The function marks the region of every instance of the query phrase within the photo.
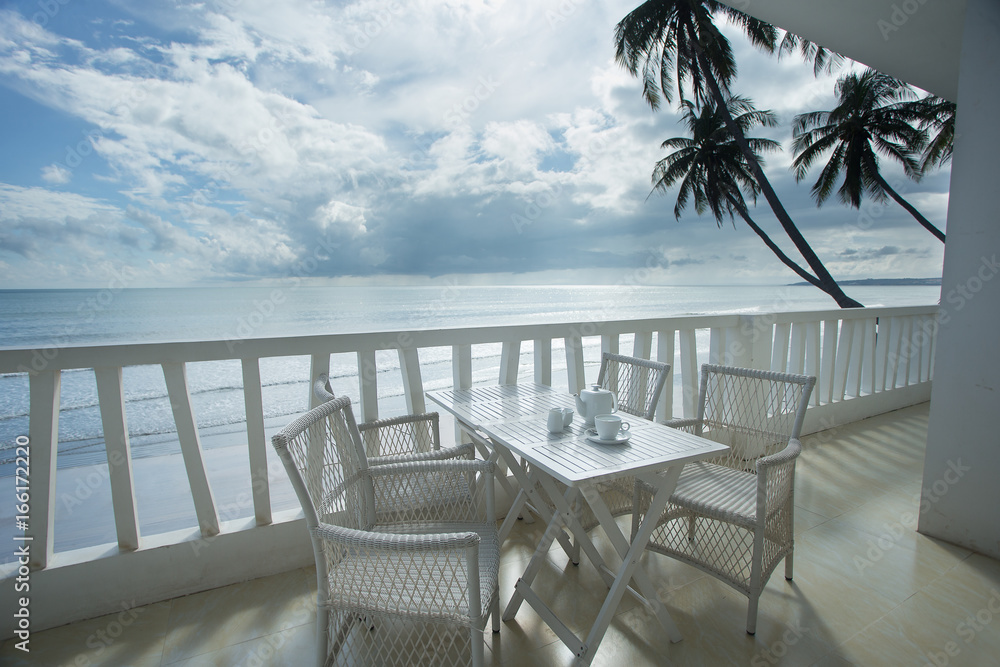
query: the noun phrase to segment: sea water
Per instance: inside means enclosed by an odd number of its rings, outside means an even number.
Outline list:
[[[159,342],[222,340],[306,335],[652,318],[683,315],[834,309],[828,296],[809,286],[463,286],[447,283],[433,286],[393,286],[335,287],[321,285],[100,290],[38,290],[0,291],[0,347],[44,350],[58,347]],[[123,385],[133,458],[179,452],[161,367],[137,366],[123,369]],[[62,372],[58,466],[65,467],[106,462],[94,372],[88,368]],[[244,431],[245,413],[239,360],[188,363],[188,383],[199,427],[208,434]],[[303,411],[309,390],[309,357],[279,357],[261,359],[265,417],[273,425]],[[27,434],[29,407],[27,373],[0,374],[0,477],[10,474],[15,437]],[[936,304],[940,289],[929,285],[848,288],[850,294],[870,307]],[[377,355],[380,416],[394,416],[405,409],[397,355],[389,350]],[[423,379],[427,390],[448,386],[451,381],[451,348],[435,348],[420,350]],[[333,355],[330,374],[335,392],[357,398],[357,363],[354,355]],[[496,381],[500,360],[499,344],[474,347],[473,367],[476,382]],[[556,370],[564,369],[565,359],[558,351],[552,355]],[[600,351],[587,349],[584,356],[593,365]],[[622,351],[630,350],[628,339],[622,341]],[[205,446],[228,441],[208,439]]]

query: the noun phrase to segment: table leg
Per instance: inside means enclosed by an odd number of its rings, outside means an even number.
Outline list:
[[[548,495],[553,498],[556,505],[556,511],[562,516],[563,522],[572,533],[575,539],[573,544],[578,558],[579,550],[582,548],[606,583],[610,587],[613,582],[613,577],[596,547],[580,523],[577,514],[573,509],[573,505],[580,497],[580,489],[569,488],[562,496],[551,477],[544,475],[539,480]]]
[[[635,578],[647,599],[652,596],[652,604],[658,618],[673,642],[680,641],[681,636],[674,622],[655,596],[655,590],[647,575],[638,568],[639,561],[659,516],[673,491],[682,466],[673,466],[659,478],[658,490],[653,499],[649,511],[640,524],[638,532],[623,556],[623,561],[598,616],[585,641],[586,651],[579,661],[589,664],[606,632],[630,581]],[[588,500],[596,494],[592,507],[600,520],[604,514],[602,524],[610,536],[616,533],[624,539],[614,520],[595,488],[591,487],[586,496]]]
[[[678,465],[672,467],[660,475],[654,475],[657,491],[650,508],[637,528],[635,536],[631,543],[624,536],[600,495],[599,491],[593,486],[585,487],[584,496],[608,537],[626,564],[632,557],[637,560],[641,557],[656,522],[676,486],[682,466]],[[632,576],[647,606],[656,616],[661,625],[667,632],[672,642],[681,641],[681,634],[660,599],[655,586],[649,576],[642,568],[635,570]]]
[[[509,509],[499,532],[499,538],[500,544],[504,543],[512,530],[514,525],[518,519],[520,513],[526,502],[527,497],[523,489],[519,489],[514,501]]]
[[[497,445],[495,450],[510,464],[510,468],[521,488],[515,502],[525,502],[521,498],[522,491],[534,503],[535,509],[543,521],[549,524],[552,516],[547,503],[537,492],[535,488],[535,476],[530,474],[527,470],[516,463],[516,459],[512,452],[505,448]],[[573,546],[569,537],[561,531],[554,537],[559,541],[561,546],[566,553],[572,555]],[[509,524],[511,515],[515,515],[515,507],[513,505],[501,527],[501,534],[504,530],[508,535],[513,525]],[[578,564],[578,559],[573,562]]]
[[[545,560],[548,550],[558,534],[564,535],[562,528],[562,514],[557,512],[550,515],[546,530],[541,540],[536,547],[532,557],[527,567],[515,586],[515,590],[502,616],[504,621],[509,621],[513,619],[525,598],[520,588],[530,586]],[[572,489],[567,489],[566,495],[572,494]]]

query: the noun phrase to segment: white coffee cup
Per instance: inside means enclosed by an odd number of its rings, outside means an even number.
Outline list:
[[[564,414],[562,408],[551,408],[548,414],[547,421],[547,429],[552,433],[562,432],[565,426],[564,421]]]
[[[619,415],[613,414],[607,414],[605,415],[599,415],[595,416],[595,428],[600,439],[605,440],[613,440],[617,438],[620,431],[627,431],[630,426],[628,422],[624,422]]]

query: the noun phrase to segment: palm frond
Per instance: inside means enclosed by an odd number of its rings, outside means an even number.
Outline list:
[[[793,120],[792,129],[793,135],[797,135],[807,131],[813,128],[820,127],[828,124],[831,112],[827,111],[815,111],[796,115]]]
[[[778,55],[779,59],[784,56],[798,51],[803,60],[813,63],[814,76],[818,76],[823,73],[831,73],[841,68],[846,60],[841,54],[789,32],[785,32],[778,48]]]
[[[836,147],[838,143],[837,137],[831,133],[823,134],[805,133],[793,138],[793,152],[797,155],[793,161],[792,166],[797,181],[804,179],[814,163],[832,148]]]
[[[777,43],[778,29],[766,22],[755,18],[735,8],[724,6],[722,11],[732,23],[740,27],[744,35],[753,46],[767,53],[774,53]]]
[[[819,206],[831,195],[835,186],[843,164],[844,164],[844,155],[846,148],[842,145],[838,145],[834,150],[830,158],[827,163],[823,168],[817,180],[811,190]]]
[[[949,125],[943,126],[933,138],[929,141],[921,158],[920,165],[921,172],[925,173],[929,170],[935,167],[939,167],[951,161],[952,156],[955,131],[954,122]]]
[[[956,104],[932,95],[929,95],[917,101],[906,103],[910,111],[918,120],[919,128],[928,133],[928,139],[920,159],[920,170],[922,174],[933,168],[942,166],[950,161],[952,156],[955,131]]]

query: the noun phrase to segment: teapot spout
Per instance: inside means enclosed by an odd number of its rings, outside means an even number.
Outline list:
[[[587,411],[586,404],[578,394],[574,395],[576,406],[577,411],[585,420],[587,417]]]

